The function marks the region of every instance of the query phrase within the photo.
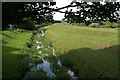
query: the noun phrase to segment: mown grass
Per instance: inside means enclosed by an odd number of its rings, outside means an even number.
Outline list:
[[[6,31],[2,31],[2,75],[3,79],[16,79],[14,80],[20,79],[22,74],[20,69],[27,67],[23,65],[26,64],[24,58],[24,55],[26,55],[23,50],[25,50],[26,46],[25,47],[25,43],[27,43],[32,35],[32,31],[22,30],[20,31],[22,32],[20,32],[16,30],[4,30]],[[24,62],[25,63],[20,63],[23,62],[24,59]],[[25,67],[22,67],[23,66]]]
[[[80,78],[117,78],[118,76],[118,54],[117,56],[118,48],[118,28],[113,29],[111,28],[93,28],[78,26],[74,26],[66,24],[56,24],[49,26],[45,27],[46,31],[45,34],[48,39],[52,42],[52,46],[56,48],[56,51],[60,54],[58,54],[60,59],[61,59],[63,65],[67,66],[65,67],[70,67],[75,71],[76,75]]]

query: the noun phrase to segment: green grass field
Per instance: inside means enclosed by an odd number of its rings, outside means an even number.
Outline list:
[[[118,28],[113,29],[109,28],[92,28],[79,26],[75,26],[66,24],[54,24],[50,26],[47,26],[43,29],[46,29],[45,33],[46,37],[50,40],[53,47],[55,47],[56,50],[60,59],[61,59],[63,65],[67,67],[70,67],[76,74],[78,76],[81,78],[117,78],[118,76],[118,54],[117,56],[118,50]]]
[[[61,61],[63,66],[67,67],[68,68],[72,68],[70,69],[76,73],[74,74],[80,78],[117,78],[118,76],[118,32],[118,28],[113,28],[115,29],[109,28],[94,28],[78,26],[75,26],[63,23],[58,23],[60,24],[55,24],[48,26],[40,28],[41,29],[45,29],[45,38],[50,41],[50,45],[52,45],[56,50],[57,56]],[[26,75],[24,74],[29,68],[28,64],[29,62],[29,50],[26,46],[25,44],[28,43],[35,46],[35,44],[31,42],[30,43],[30,38],[34,36],[32,36],[32,31],[23,30],[20,32],[19,32],[15,30],[6,30],[2,32],[2,74],[3,79],[15,78],[12,80],[17,80]],[[53,60],[53,62],[55,61],[54,57],[49,56],[51,61]],[[33,55],[35,54],[37,50],[33,48],[32,47],[33,51],[35,51]],[[35,41],[40,39],[34,38],[34,42]],[[55,68],[52,69],[56,69],[56,66],[51,66]],[[61,73],[57,75],[58,76],[60,76]],[[44,45],[45,45],[45,43],[41,43]],[[38,63],[40,63],[39,60]],[[54,65],[54,63],[53,64],[50,65]],[[37,74],[36,74],[36,75],[40,76]]]
[[[2,69],[3,70],[2,73],[3,71],[2,75],[3,79],[7,79],[14,78],[14,80],[16,80],[21,77],[22,73],[21,75],[20,69],[23,68],[19,66],[21,65],[20,62],[22,62],[23,58],[22,56],[21,58],[21,54],[23,54],[22,50],[25,48],[25,43],[29,41],[30,37],[32,36],[32,32],[31,31],[23,30],[21,31],[23,32],[19,32],[15,30],[5,30],[7,31],[2,31],[2,62],[3,60]]]

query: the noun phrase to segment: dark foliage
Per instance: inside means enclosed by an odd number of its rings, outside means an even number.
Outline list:
[[[37,21],[37,23],[41,23],[53,21],[52,13],[51,12],[47,13],[45,12],[50,8],[48,7],[56,4],[53,2],[52,2],[49,4],[46,3],[48,2],[38,2],[40,3],[34,2],[29,3],[31,2],[3,2],[2,7],[2,14],[3,14],[2,18],[2,22],[4,23],[2,23],[4,30],[9,24],[13,24],[11,25],[15,24],[17,25],[23,22],[24,19]],[[44,4],[44,8],[43,6]]]
[[[87,24],[88,26],[90,20],[91,21],[104,21],[117,22],[119,19],[120,21],[118,13],[116,12],[120,10],[119,7],[120,9],[120,3],[116,2],[115,3],[111,2],[107,2],[103,5],[104,4],[100,4],[100,2],[92,2],[92,5],[91,5],[86,2],[81,3],[77,2],[75,2],[76,5],[78,10],[75,12],[72,11],[72,8],[70,11],[66,11],[65,14],[65,19],[63,19],[68,21],[66,22],[73,23],[79,23],[83,22]],[[86,19],[89,18],[89,21]]]
[[[58,12],[65,13],[65,19],[62,19],[70,23],[80,23],[82,22],[86,24],[87,25],[89,25],[90,21],[104,21],[117,22],[119,20],[119,16],[117,12],[118,11],[120,10],[120,3],[116,2],[106,2],[104,5],[99,2],[92,2],[92,5],[91,5],[86,2],[81,2],[83,3],[77,2],[73,2],[69,5],[59,8],[50,8],[50,6],[52,6],[56,4],[55,2],[24,2],[3,2],[2,6],[3,8],[2,13],[3,11],[3,18],[2,16],[3,26],[4,27],[3,29],[10,24],[16,24],[21,23],[24,19],[36,21],[37,25],[39,23],[41,24],[47,22],[47,23],[52,22],[53,22],[53,16],[54,12]],[[72,8],[70,11],[66,10],[65,12],[59,11],[66,8],[68,9],[70,7],[77,7],[78,10],[75,12],[72,11]],[[89,18],[89,21],[86,19]],[[76,4],[73,4],[74,3]]]
[[[35,23],[32,21],[27,20],[23,21],[20,25],[19,23],[18,28],[29,30],[34,30],[35,28]]]

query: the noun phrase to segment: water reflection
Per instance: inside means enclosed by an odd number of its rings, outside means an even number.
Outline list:
[[[68,68],[67,73],[70,75],[71,79],[72,80],[77,80],[77,76],[76,78],[74,72],[69,69]]]
[[[37,46],[37,49],[43,48],[43,44],[42,46]]]
[[[41,52],[43,51],[39,51],[39,54],[43,53]]]
[[[41,41],[39,42],[40,41],[36,41],[36,43],[41,43]]]
[[[34,71],[36,72],[40,70],[44,70],[42,71],[46,72],[47,77],[50,78],[56,78],[56,77],[61,75],[63,73],[68,74],[72,80],[75,79],[73,80],[77,80],[77,76],[76,78],[74,72],[69,69],[66,68],[62,66],[61,62],[56,55],[55,50],[54,48],[50,47],[47,43],[43,42],[42,43],[41,37],[45,39],[42,40],[48,41],[43,37],[44,35],[44,34],[43,30],[39,30],[37,34],[37,38],[39,39],[35,40],[35,44],[34,47],[36,47],[35,50],[36,48],[35,52],[39,51],[38,52],[37,54],[33,53],[30,53],[30,57],[32,61],[33,57],[31,56],[35,55],[38,57],[35,57],[37,61],[38,58],[38,63],[37,64],[33,62],[35,61],[29,63],[30,68],[31,67],[30,71]],[[55,57],[53,58],[51,59],[53,60],[46,59],[49,58],[51,56]],[[65,70],[60,74],[58,75],[59,72],[62,72],[59,70]],[[56,66],[58,66],[57,70],[54,69],[56,69]],[[43,47],[43,43],[47,45],[45,45]],[[26,80],[27,80],[26,76],[25,75],[24,80],[26,77]],[[58,73],[55,73],[55,71],[57,71]],[[39,60],[42,60],[42,62],[40,61]],[[47,51],[49,52],[44,52]],[[54,59],[54,63],[53,61]]]
[[[61,68],[62,66],[61,61],[58,59],[55,53],[55,49],[53,47],[53,54],[55,57],[57,61],[57,63]]]
[[[47,72],[47,76],[50,78],[52,78],[56,75],[52,72],[51,66],[50,68],[50,64],[46,59],[45,61],[42,57],[43,63],[39,64],[38,64],[30,69],[32,70],[30,71],[36,71],[41,69],[46,72]]]

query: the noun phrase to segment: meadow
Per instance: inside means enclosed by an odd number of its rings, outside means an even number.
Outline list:
[[[59,80],[80,80],[84,78],[88,79],[89,78],[93,79],[94,78],[104,78],[104,80],[111,78],[119,78],[118,65],[118,49],[120,45],[118,42],[118,31],[120,28],[120,16],[119,12],[120,8],[120,4],[118,0],[115,2],[103,2],[105,1],[97,2],[83,2],[79,1],[77,2],[74,0],[69,0],[65,6],[60,2],[58,3],[63,5],[60,7],[56,7],[58,6],[57,2],[51,2],[49,1],[45,2],[25,3],[27,2],[21,3],[13,3],[15,2],[8,3],[2,2],[2,30],[0,33],[0,44],[2,47],[2,52],[0,55],[3,58],[0,62],[2,69],[0,67],[0,73],[2,70],[2,80]],[[57,13],[65,14],[61,16]],[[58,16],[54,15],[58,14]]]
[[[118,76],[118,28],[93,28],[81,26],[75,26],[63,23],[59,24],[52,24],[54,25],[44,27],[45,31],[46,29],[45,34],[46,38],[50,40],[51,41],[51,45],[56,49],[57,53],[57,55],[62,62],[62,66],[63,65],[72,69],[78,77],[83,78],[117,78]]]
[[[16,30],[8,30],[2,31],[2,64],[2,69],[3,79],[10,79],[14,78],[14,79],[18,80],[27,75],[28,79],[49,77],[45,75],[48,74],[43,70],[38,70],[37,72],[33,71],[34,72],[30,71],[31,67],[29,65],[31,61],[33,64],[40,65],[44,63],[44,60],[42,61],[41,57],[44,55],[47,55],[42,58],[44,58],[48,61],[52,70],[55,73],[56,77],[54,78],[65,78],[65,76],[68,80],[70,76],[68,75],[67,70],[72,70],[78,78],[117,78],[118,76],[118,29],[120,28],[96,28],[81,26],[72,25],[65,23],[58,23],[42,27],[37,30],[39,31],[35,31],[33,32],[28,30],[24,30],[22,29],[18,31]],[[40,37],[41,33],[37,33],[41,30],[45,31],[45,36]],[[56,50],[55,51],[55,55],[57,56],[54,56],[52,52],[54,50],[47,48],[48,45]],[[41,49],[37,49],[36,46],[43,46],[41,45],[45,46]],[[42,54],[38,54],[41,50]],[[60,61],[60,64],[56,64]],[[62,67],[59,65],[62,64]],[[32,56],[30,59],[30,55]],[[42,42],[40,43],[37,42]]]

